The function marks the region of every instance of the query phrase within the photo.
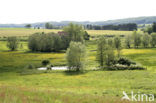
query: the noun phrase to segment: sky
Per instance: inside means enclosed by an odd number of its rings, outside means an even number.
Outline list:
[[[156,5],[156,0],[0,0],[0,24],[7,24],[12,23],[16,24],[27,23],[44,22],[49,21],[102,21],[118,19],[135,17],[146,16],[156,16],[156,8],[155,3]]]

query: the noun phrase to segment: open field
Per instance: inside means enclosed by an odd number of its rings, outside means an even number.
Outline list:
[[[65,50],[57,53],[51,52],[52,53],[30,52],[27,46],[27,41],[22,41],[19,43],[23,45],[23,47],[18,49],[18,51],[10,51],[6,46],[6,41],[0,41],[0,103],[130,103],[126,101],[121,101],[121,97],[123,96],[122,92],[125,91],[130,94],[131,91],[143,93],[148,94],[152,94],[156,95],[156,62],[156,48],[136,49],[122,49],[122,56],[125,57],[125,56],[146,68],[148,70],[120,71],[110,71],[92,70],[98,68],[98,64],[96,60],[96,40],[90,40],[85,43],[87,48],[87,60],[85,70],[85,72],[81,73],[68,72],[60,71],[47,71],[29,70],[25,70],[25,67],[30,64],[32,64],[37,67],[41,67],[41,61],[48,58],[54,66],[66,66],[65,54]],[[0,31],[0,36],[27,36],[30,34],[37,32],[42,32],[43,29],[18,29],[20,28],[15,29],[1,28]],[[100,31],[92,30],[87,31],[93,36],[96,35],[106,35],[104,34],[114,35],[131,34],[131,31],[114,31],[104,30]],[[46,30],[43,32],[57,32],[57,30]]]
[[[59,31],[60,31],[62,30],[58,30],[52,29],[53,30],[47,29],[33,29],[19,28],[0,28],[0,37],[6,36],[4,37],[11,36],[28,36],[34,33],[39,32],[45,32],[46,33],[51,32],[55,32],[55,33]]]
[[[61,71],[53,71],[39,72],[36,70],[24,71],[23,69],[26,65],[30,64],[34,64],[36,66],[41,66],[41,61],[44,59],[48,59],[55,65],[66,65],[65,56],[65,52],[57,53],[30,53],[27,47],[27,42],[20,42],[23,44],[23,48],[21,48],[17,51],[12,52],[7,50],[6,46],[6,41],[0,41],[0,84],[0,102],[10,103],[21,103],[25,102],[38,103],[45,103],[49,102],[60,103],[75,103],[83,102],[88,103],[101,103],[105,102],[110,103],[123,103],[120,100],[122,96],[122,91],[127,91],[129,94],[132,90],[137,93],[138,91],[142,93],[151,94],[156,94],[156,80],[155,82],[156,76],[156,69],[155,71],[156,63],[155,65],[156,59],[156,49],[150,49],[152,48],[144,49],[126,49],[122,50],[122,55],[127,57],[148,68],[146,69],[148,70],[138,71],[88,71],[95,68],[98,66],[95,60],[96,50],[96,42],[94,40],[86,42],[88,57],[87,55],[88,60],[86,64],[86,72],[79,74],[72,73],[68,73]],[[14,95],[14,97],[11,96]]]
[[[62,30],[54,29],[32,29],[18,28],[0,28],[0,37],[4,37],[5,35],[5,37],[10,36],[28,36],[34,33],[39,32],[43,32],[47,33],[49,32],[53,32],[57,33],[57,32]],[[132,34],[132,31],[122,31],[108,30],[87,30],[87,31],[91,36],[102,35],[123,35]]]

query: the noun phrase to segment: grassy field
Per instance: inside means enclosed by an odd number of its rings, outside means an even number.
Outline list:
[[[122,91],[126,91],[128,94],[132,91],[137,92],[148,94],[154,94],[156,97],[156,68],[155,70],[156,64],[156,48],[138,49],[122,49],[122,56],[125,56],[130,59],[147,68],[147,70],[143,70],[139,71],[140,70],[130,71],[94,71],[91,69],[97,68],[98,65],[95,58],[96,54],[96,41],[92,40],[86,42],[87,50],[87,60],[85,69],[87,70],[83,73],[78,73],[59,71],[41,71],[33,70],[25,71],[25,67],[29,64],[33,64],[37,67],[41,67],[41,61],[45,59],[49,59],[53,65],[66,65],[65,56],[65,52],[63,51],[59,53],[31,53],[27,47],[27,42],[20,42],[23,46],[23,48],[19,48],[18,51],[13,51],[15,52],[9,51],[6,47],[6,41],[0,41],[0,103],[130,103],[126,101],[121,101]]]
[[[55,33],[59,31],[60,31],[62,30],[58,30],[52,29],[53,30],[47,29],[33,29],[19,28],[0,28],[0,37],[6,36],[4,37],[11,36],[28,36],[34,33],[39,32],[47,32],[45,33],[51,32],[55,32]]]
[[[53,32],[57,33],[57,32],[62,30],[54,29],[33,29],[19,28],[0,28],[0,37],[4,37],[5,35],[5,37],[10,36],[28,36],[34,33],[39,32],[44,32],[48,33],[49,32]],[[87,30],[87,31],[91,36],[102,35],[123,35],[132,34],[132,31],[122,31],[108,30]]]

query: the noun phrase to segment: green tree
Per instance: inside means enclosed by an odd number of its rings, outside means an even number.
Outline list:
[[[156,32],[156,22],[154,22],[152,26],[153,32]]]
[[[112,47],[114,47],[114,44],[113,39],[108,39],[108,45]]]
[[[144,32],[148,32],[146,33],[151,34],[153,32],[153,28],[150,26],[149,26],[145,28]]]
[[[137,48],[141,45],[141,35],[135,31],[133,33],[133,37],[134,47]]]
[[[99,63],[102,69],[105,65],[108,66],[109,66],[113,64],[115,56],[114,53],[114,49],[110,44],[109,46],[107,39],[106,41],[105,37],[100,37],[97,44],[97,60]]]
[[[36,34],[31,34],[33,35],[29,36],[28,43],[28,48],[33,51],[40,51],[40,44],[41,46],[40,42],[42,33],[34,33]]]
[[[131,43],[132,43],[131,39],[132,39],[130,35],[127,35],[125,39],[125,44],[126,48],[131,48]]]
[[[61,46],[63,50],[66,50],[69,46],[70,41],[69,40],[69,36],[67,35],[61,35],[61,37],[62,43],[61,41],[62,45],[63,46]]]
[[[156,45],[156,33],[152,33],[151,35],[151,39],[150,43],[152,47],[155,47]]]
[[[84,36],[85,32],[82,26],[83,25],[81,25],[70,23],[69,25],[63,28],[63,31],[67,33],[69,36],[69,40],[71,41],[80,42],[84,42]]]
[[[84,69],[84,65],[86,53],[85,45],[80,42],[71,42],[69,48],[67,50],[66,54],[66,58],[69,70],[72,70],[79,71]]]
[[[53,29],[53,25],[49,23],[46,23],[45,26],[46,29]]]
[[[150,41],[150,37],[146,32],[144,35],[143,33],[142,39],[142,43],[145,48],[147,48],[149,45]]]
[[[47,29],[49,29],[49,25],[51,24],[47,23],[45,25],[46,30]]]
[[[57,51],[62,50],[66,48],[62,48],[64,44],[62,42],[61,36],[52,32],[53,33],[44,34],[46,33],[36,33],[30,36],[29,38],[28,45],[29,49],[33,51],[48,52],[53,52],[51,51],[55,52],[59,52]]]
[[[87,32],[86,30],[84,34],[84,39],[87,40],[89,40],[90,36]]]
[[[63,45],[62,42],[61,37],[59,35],[55,34],[54,36],[53,34],[53,51],[57,52],[57,51],[61,50]]]
[[[19,42],[17,38],[18,37],[12,36],[14,37],[8,37],[7,40],[7,47],[12,51],[16,50],[18,47]]]
[[[118,36],[117,35],[114,39],[114,45],[116,49],[118,54],[118,59],[120,57],[122,48],[121,43],[121,38]]]
[[[49,60],[43,60],[42,63],[43,66],[46,66],[51,63],[50,62]]]
[[[26,23],[25,28],[31,28],[31,24],[27,24]]]

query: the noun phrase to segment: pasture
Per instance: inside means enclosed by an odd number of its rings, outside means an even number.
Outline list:
[[[49,59],[53,65],[57,66],[60,65],[66,65],[65,54],[65,50],[58,53],[42,53],[38,52],[36,53],[30,52],[27,46],[27,42],[25,41],[19,42],[24,46],[17,51],[9,51],[6,45],[6,41],[0,41],[0,103],[121,103],[130,102],[125,101],[121,101],[122,91],[125,91],[129,93],[133,91],[137,93],[138,91],[142,93],[148,94],[152,94],[156,95],[156,68],[155,70],[156,64],[156,48],[138,49],[122,49],[122,56],[125,56],[146,68],[148,70],[120,71],[108,71],[92,70],[98,67],[96,59],[96,40],[91,40],[86,42],[87,52],[87,60],[85,70],[83,73],[78,73],[59,71],[41,71],[33,70],[25,71],[24,69],[28,64],[32,64],[37,67],[41,67],[41,61],[45,59]],[[33,33],[38,32],[42,32],[42,29],[16,29],[0,28],[0,36],[27,36]],[[125,35],[133,33],[129,31],[109,31],[103,30],[99,31],[93,30],[89,30],[88,33],[93,36],[96,35],[103,35],[107,34],[112,35],[112,34],[121,35]],[[44,30],[44,32],[57,32],[57,30]]]
[[[47,33],[49,32],[53,32],[57,33],[57,32],[62,30],[57,29],[33,29],[19,28],[0,28],[0,37],[15,36],[28,36],[34,33],[39,32],[43,32]],[[132,34],[132,31],[122,31],[108,30],[88,30],[86,31],[90,34],[89,35],[93,36],[100,35],[123,35]]]

